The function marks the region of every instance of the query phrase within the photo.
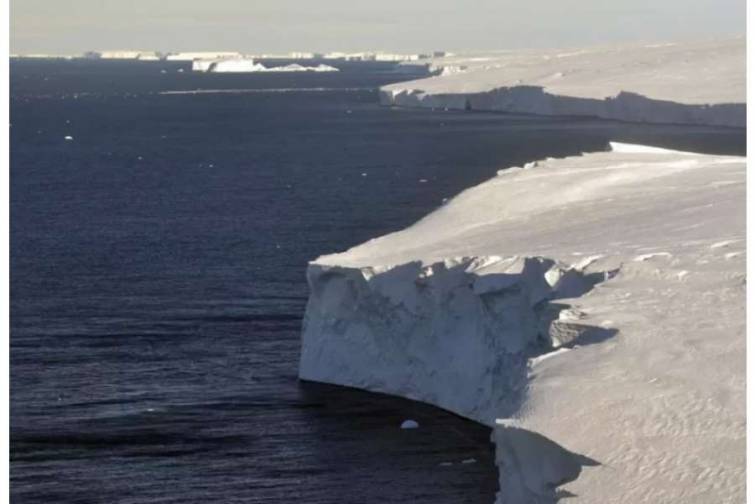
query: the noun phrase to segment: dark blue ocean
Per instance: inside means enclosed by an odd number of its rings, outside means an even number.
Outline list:
[[[380,108],[377,104],[377,86],[409,78],[390,64],[349,64],[333,74],[193,74],[179,63],[11,61],[11,263],[11,491],[13,503],[291,503],[492,502],[498,485],[487,429],[432,407],[386,396],[297,381],[300,325],[308,293],[305,275],[307,261],[409,225],[457,193],[494,175],[498,169],[540,158],[604,149],[610,139],[721,153],[745,153],[744,130],[694,127],[633,125],[595,120]],[[404,431],[398,426],[407,417],[419,421],[421,429]]]

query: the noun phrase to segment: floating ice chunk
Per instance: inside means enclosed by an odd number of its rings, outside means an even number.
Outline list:
[[[461,461],[461,463],[466,465],[475,463],[478,461],[474,458],[469,458]]]
[[[415,429],[419,428],[419,424],[415,420],[409,419],[403,421],[400,427],[402,429]]]
[[[65,141],[73,141],[73,137],[69,135],[68,135],[64,137]]]

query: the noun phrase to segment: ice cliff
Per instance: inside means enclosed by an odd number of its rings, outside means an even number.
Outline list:
[[[577,503],[742,502],[745,490],[745,259],[745,163],[744,158],[695,154],[614,143],[609,151],[562,159],[550,159],[501,171],[496,178],[466,191],[408,229],[369,241],[346,252],[320,257],[308,266],[310,294],[303,331],[300,377],[402,396],[430,403],[493,427],[500,477],[499,503],[550,503],[570,494]]]
[[[381,90],[381,102],[386,105],[464,110],[477,110],[554,115],[592,116],[620,120],[665,123],[686,123],[745,127],[746,118],[745,39],[736,39],[709,42],[603,47],[555,51],[525,50],[455,56],[435,59],[430,64],[440,74],[429,78],[385,86]]]

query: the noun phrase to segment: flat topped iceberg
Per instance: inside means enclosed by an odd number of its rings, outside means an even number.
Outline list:
[[[297,64],[292,64],[273,67],[267,67],[251,58],[219,58],[215,59],[197,59],[192,62],[192,70],[197,72],[216,73],[243,73],[266,72],[338,72],[338,68],[323,64],[312,66],[305,66]]]
[[[309,72],[307,71],[316,72],[336,72],[340,70],[335,67],[329,65],[321,64],[314,66],[304,66],[297,64],[284,65],[286,66],[273,67],[267,68],[266,71],[277,72],[302,72],[300,71]]]
[[[266,67],[257,63],[251,58],[240,58],[223,58],[197,59],[192,62],[192,70],[198,72],[221,73],[242,73],[264,71]]]
[[[346,252],[320,257],[308,266],[311,293],[304,322],[300,378],[363,388],[428,402],[493,427],[501,484],[498,501],[502,503],[553,502],[566,491],[575,495],[573,502],[607,503],[670,502],[742,502],[745,494],[745,162],[741,157],[705,155],[614,143],[611,150],[562,159],[549,159],[501,171],[497,177],[464,192],[408,229],[366,242]]]
[[[430,64],[440,75],[419,80],[388,85],[380,89],[383,104],[419,107],[500,111],[549,115],[582,115],[632,121],[705,124],[745,127],[746,118],[746,84],[745,67],[746,45],[743,37],[728,40],[644,45],[606,46],[565,50],[524,50],[462,55],[433,59]]]

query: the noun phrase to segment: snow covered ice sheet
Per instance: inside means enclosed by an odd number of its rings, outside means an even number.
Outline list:
[[[574,494],[573,503],[743,502],[745,489],[745,159],[740,157],[704,155],[612,143],[612,150],[562,159],[551,159],[501,171],[497,177],[462,193],[408,229],[369,241],[345,252],[321,257],[309,264],[310,298],[305,319],[300,378],[358,387],[428,402],[494,427],[501,486],[500,503],[552,502],[559,496]]]

